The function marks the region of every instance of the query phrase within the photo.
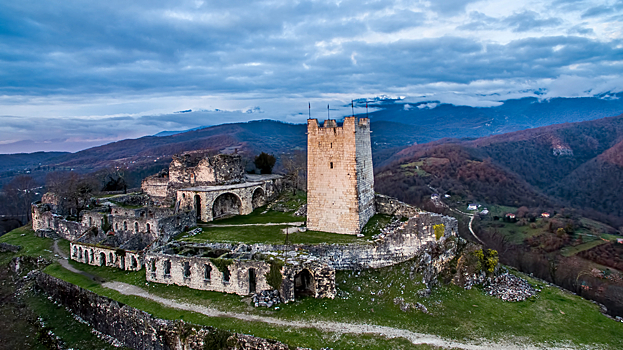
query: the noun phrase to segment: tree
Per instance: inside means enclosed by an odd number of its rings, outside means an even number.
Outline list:
[[[296,193],[297,188],[298,189],[306,190],[306,169],[307,167],[306,152],[300,151],[294,151],[292,154],[284,155],[281,159],[282,164],[287,176],[292,179],[293,189]]]
[[[60,173],[50,173],[46,178],[46,186],[48,191],[55,193],[64,204],[63,206],[65,210],[69,210],[70,214],[79,217],[81,211],[87,208],[91,202],[91,198],[94,193],[99,187],[99,182],[93,175],[82,175],[75,172],[64,172]]]
[[[3,187],[3,191],[5,195],[8,211],[10,213],[18,217],[25,222],[31,220],[31,203],[35,200],[36,194],[36,190],[39,186],[31,176],[24,175],[17,176]]]
[[[254,162],[257,168],[261,170],[261,174],[270,174],[272,173],[272,169],[276,162],[276,158],[272,155],[262,152],[260,155],[255,157],[255,161]]]

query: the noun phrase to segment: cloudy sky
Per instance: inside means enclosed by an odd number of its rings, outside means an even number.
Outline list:
[[[323,118],[327,102],[337,107],[353,98],[370,98],[381,95],[402,96],[414,101],[431,100],[475,106],[492,106],[499,100],[531,95],[537,90],[545,93],[544,97],[569,96],[589,96],[603,92],[623,90],[623,1],[481,1],[459,0],[431,1],[350,0],[338,1],[197,1],[171,0],[129,1],[19,0],[0,3],[0,146],[27,139],[44,142],[26,149],[73,150],[120,139],[227,122],[269,118],[302,123],[306,118],[308,100],[318,118]],[[190,109],[198,113],[173,113]]]

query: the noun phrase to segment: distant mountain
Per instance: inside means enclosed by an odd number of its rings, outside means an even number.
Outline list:
[[[616,193],[623,185],[623,115],[618,116],[583,122],[559,124],[470,140],[444,139],[405,148],[386,161],[386,165],[376,170],[377,190],[391,194],[411,202],[423,201],[432,191],[429,186],[485,202],[517,206],[523,205],[534,206],[572,205],[581,209],[592,209],[608,215],[623,217],[623,198]]]
[[[36,152],[34,153],[1,154],[0,155],[0,171],[22,171],[33,168],[53,162],[61,156],[70,153],[66,152]]]
[[[422,143],[444,138],[473,138],[482,137],[555,124],[592,120],[617,115],[623,113],[623,91],[615,94],[605,94],[594,97],[540,99],[536,97],[531,97],[502,101],[500,106],[492,107],[481,107],[459,106],[448,104],[443,104],[438,101],[428,101],[413,103],[406,102],[402,100],[384,100],[368,103],[369,106],[378,110],[369,114],[372,121],[389,121],[419,126],[420,131],[418,135],[418,142]],[[365,106],[365,101],[358,101],[358,106]]]

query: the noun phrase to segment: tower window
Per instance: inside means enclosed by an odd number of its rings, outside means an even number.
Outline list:
[[[330,148],[332,148],[332,143],[330,143]]]
[[[333,169],[333,162],[330,162],[330,168]]]

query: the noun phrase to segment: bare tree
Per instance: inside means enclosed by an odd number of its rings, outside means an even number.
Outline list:
[[[27,175],[19,175],[3,187],[3,189],[9,213],[16,216],[24,222],[30,221],[31,217],[31,204],[35,199],[38,185],[32,177]]]
[[[46,186],[48,191],[56,194],[60,200],[64,203],[63,207],[71,214],[79,217],[81,211],[85,209],[89,206],[92,196],[98,189],[100,185],[98,180],[93,175],[82,175],[75,172],[64,172],[62,173],[50,173],[46,178]]]
[[[306,190],[306,181],[307,159],[307,153],[303,151],[295,151],[292,153],[284,155],[281,159],[282,165],[285,170],[287,175],[291,180],[293,184],[293,190],[296,191],[297,189]]]

